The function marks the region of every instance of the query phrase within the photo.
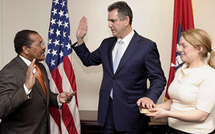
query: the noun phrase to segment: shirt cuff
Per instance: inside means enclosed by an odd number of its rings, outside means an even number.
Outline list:
[[[73,47],[74,48],[80,46],[84,44],[84,41],[82,44],[78,45],[78,42],[76,42],[72,45]]]
[[[29,99],[30,99],[29,94],[31,93],[32,89],[29,90],[25,85],[25,83],[23,86],[26,94],[28,98]]]
[[[61,108],[62,108],[62,105],[64,105],[60,102],[59,97],[60,94],[58,94],[57,97],[58,107]]]

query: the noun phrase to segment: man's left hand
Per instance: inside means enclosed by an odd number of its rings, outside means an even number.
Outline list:
[[[137,101],[137,105],[142,108],[150,109],[155,107],[155,106],[154,102],[149,98],[147,97],[143,97],[141,98]]]

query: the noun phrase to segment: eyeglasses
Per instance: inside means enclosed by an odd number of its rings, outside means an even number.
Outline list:
[[[43,41],[40,43],[40,47],[45,46],[45,41]]]
[[[43,41],[40,43],[38,42],[37,44],[33,45],[32,45],[34,42],[29,46],[27,46],[28,48],[35,47],[40,47],[40,48],[45,46],[45,41]]]

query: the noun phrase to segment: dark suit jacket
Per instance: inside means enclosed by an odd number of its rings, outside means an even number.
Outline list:
[[[26,72],[28,68],[22,59],[18,55],[0,71],[0,118],[2,119],[1,128],[1,133],[4,134],[44,134],[49,133],[49,112],[48,108],[50,104],[51,105],[58,106],[57,101],[57,94],[53,94],[49,89],[49,83],[46,71],[44,67],[41,63],[37,63],[41,70],[46,84],[47,94],[47,99],[46,101],[45,96],[41,86],[36,78],[36,82],[33,87],[28,99],[23,86],[24,85]]]
[[[97,65],[102,64],[103,68],[103,78],[100,91],[98,113],[98,119],[99,123],[103,126],[106,118],[111,89],[113,88],[113,112],[115,127],[119,130],[126,131],[142,128],[144,124],[148,124],[148,118],[145,116],[139,113],[139,109],[136,103],[139,98],[143,97],[147,97],[151,99],[156,103],[164,88],[166,81],[160,62],[159,58],[159,54],[155,43],[150,40],[138,35],[136,31],[127,49],[124,54],[118,67],[115,74],[113,72],[112,50],[118,38],[114,37],[104,39],[99,48],[94,51],[91,54],[84,44],[73,48],[85,66]],[[147,77],[150,82],[150,86],[147,90]]]

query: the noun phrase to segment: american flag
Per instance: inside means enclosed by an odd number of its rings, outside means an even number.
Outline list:
[[[50,24],[49,28],[48,41],[48,50],[46,58],[46,63],[49,69],[50,89],[51,87],[52,92],[59,93],[67,91],[68,92],[76,92],[76,86],[75,77],[73,69],[71,53],[72,53],[72,44],[70,38],[70,30],[69,15],[67,7],[67,0],[53,0],[52,4]],[[80,134],[80,121],[79,116],[77,99],[77,95],[75,95],[70,103],[63,105],[62,110],[54,107],[50,107],[50,122],[51,134]]]
[[[165,100],[167,100],[170,98],[168,94],[168,90],[169,86],[173,80],[175,76],[175,71],[183,65],[183,63],[181,59],[180,54],[177,50],[177,49],[179,46],[179,42],[181,35],[182,32],[194,28],[193,13],[192,4],[192,0],[175,0],[174,7],[174,13],[173,28],[172,45],[171,64],[169,73],[169,77],[166,91]]]

